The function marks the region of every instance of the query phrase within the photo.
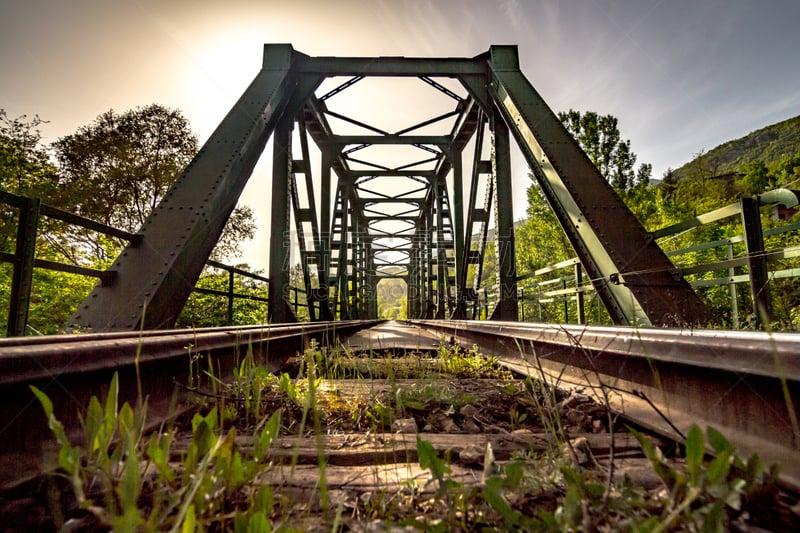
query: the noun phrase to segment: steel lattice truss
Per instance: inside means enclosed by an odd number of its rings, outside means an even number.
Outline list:
[[[381,278],[400,277],[407,281],[409,317],[473,318],[490,225],[494,228],[497,300],[492,319],[517,320],[517,297],[511,185],[510,142],[515,139],[604,305],[617,324],[693,324],[708,320],[706,308],[557,119],[519,69],[516,46],[496,46],[474,58],[355,58],[309,57],[285,45],[266,45],[262,70],[141,229],[141,241],[125,250],[112,267],[118,273],[112,286],[97,286],[72,319],[72,325],[100,330],[168,327],[176,320],[269,138],[273,139],[272,205],[270,236],[270,321],[283,322],[294,318],[287,304],[292,234],[296,242],[312,320],[376,317],[376,285]],[[358,96],[358,88],[374,82],[402,84],[399,94],[372,108]],[[439,107],[421,109],[411,94],[421,88],[436,96]]]
[[[314,198],[294,200],[296,231],[299,237],[303,270],[311,273],[317,264],[318,286],[329,286],[330,308],[318,305],[310,311],[313,317],[326,315],[348,317],[375,316],[375,294],[378,281],[384,278],[402,278],[408,282],[409,313],[413,316],[442,317],[474,312],[474,287],[467,291],[466,276],[476,285],[480,275],[489,219],[486,215],[475,221],[477,232],[469,231],[465,235],[478,237],[462,286],[458,286],[457,257],[463,254],[465,240],[460,168],[453,170],[452,154],[464,149],[463,143],[481,129],[474,149],[479,155],[487,150],[483,138],[488,119],[463,88],[449,88],[429,75],[411,79],[428,90],[444,95],[443,109],[410,124],[406,115],[401,128],[393,130],[341,112],[336,107],[336,97],[368,78],[358,75],[346,78],[329,90],[321,91],[308,101],[298,122],[303,157],[308,158],[306,135],[310,136],[322,150],[324,158],[331,159],[338,178],[330,231],[312,245],[306,237],[310,234],[301,224],[312,222],[312,212],[303,212],[303,207],[312,205]],[[483,171],[474,173],[473,179],[472,202],[480,201],[484,214],[489,212],[484,200],[491,200],[491,161],[480,160]],[[414,102],[395,90],[390,96],[391,101],[412,111]],[[302,169],[310,168],[310,162],[305,159],[292,167]],[[451,206],[450,189],[457,190],[455,211]],[[305,192],[314,188],[306,173]],[[300,190],[294,177],[292,191]],[[317,303],[327,295],[317,293]],[[406,78],[405,89],[412,89]]]

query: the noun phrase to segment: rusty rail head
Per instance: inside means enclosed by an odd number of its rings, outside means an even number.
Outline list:
[[[766,463],[781,463],[781,481],[796,490],[800,489],[800,430],[797,419],[800,408],[800,334],[710,330],[684,330],[613,327],[598,327],[502,322],[452,321],[409,321],[423,328],[439,332],[467,345],[477,344],[484,354],[497,356],[501,362],[515,370],[566,388],[581,387],[594,392],[598,399],[634,422],[679,441],[692,424],[716,427],[734,444],[742,456],[757,452]]]
[[[155,427],[182,410],[188,398],[185,386],[188,382],[191,361],[199,361],[206,370],[211,363],[218,378],[225,379],[249,350],[258,362],[275,371],[290,356],[308,346],[312,339],[322,342],[334,342],[335,337],[347,335],[381,321],[338,321],[311,323],[157,331],[66,335],[1,339],[0,344],[0,445],[0,488],[13,485],[42,471],[52,443],[52,437],[41,409],[28,386],[34,385],[45,392],[53,402],[55,413],[74,438],[80,439],[78,411],[85,409],[91,396],[102,394],[115,371],[119,374],[120,402],[137,402],[139,386],[148,403],[148,424]]]

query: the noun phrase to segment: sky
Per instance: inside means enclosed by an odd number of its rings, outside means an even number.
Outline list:
[[[623,138],[630,139],[639,162],[652,163],[654,178],[690,160],[695,154],[759,128],[800,114],[800,0],[259,0],[0,0],[0,106],[10,117],[38,115],[48,122],[41,128],[47,143],[74,131],[108,109],[120,111],[155,103],[182,110],[203,143],[258,72],[264,43],[288,43],[307,55],[471,57],[486,51],[493,44],[518,44],[522,71],[554,111],[589,110],[618,117]],[[268,182],[257,177],[266,171],[257,169],[242,201],[255,206],[257,219],[268,218]],[[525,216],[524,169],[515,174],[515,219]],[[264,265],[264,230],[261,235],[243,257],[254,266]]]

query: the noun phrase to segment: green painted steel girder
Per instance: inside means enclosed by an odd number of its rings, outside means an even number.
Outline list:
[[[313,57],[303,56],[296,66],[297,72],[329,76],[416,77],[448,77],[455,78],[463,75],[484,74],[486,69],[485,62],[478,58],[443,58],[371,57],[358,58],[338,57]]]
[[[535,176],[614,322],[635,325],[681,325],[706,323],[711,319],[707,308],[607,182],[520,70],[516,46],[493,46],[490,50],[491,81],[489,87],[491,95],[519,145]]]
[[[114,282],[107,286],[97,285],[68,323],[69,328],[103,331],[163,328],[173,325],[188,298],[238,199],[266,143],[297,85],[291,74],[293,51],[290,45],[265,45],[263,68],[179,178],[175,182],[141,228],[141,242],[124,250],[112,266],[118,273]]]
[[[327,139],[325,144],[340,146],[367,144],[365,145],[412,145],[416,144],[449,146],[453,139],[447,135],[332,135]]]

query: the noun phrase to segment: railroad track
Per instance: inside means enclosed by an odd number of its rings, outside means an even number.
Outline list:
[[[133,333],[105,333],[0,339],[0,421],[0,487],[11,485],[26,477],[41,472],[42,450],[53,438],[46,421],[28,386],[34,385],[48,394],[53,402],[56,416],[76,438],[79,430],[78,410],[84,410],[93,395],[99,395],[108,385],[114,373],[118,373],[120,381],[120,401],[135,402],[139,392],[148,397],[148,425],[155,428],[187,405],[189,394],[182,386],[187,383],[191,363],[206,364],[209,357],[214,360],[214,372],[227,377],[249,349],[268,370],[277,370],[289,356],[304,349],[309,342],[327,343],[374,325],[381,321],[342,321],[333,323],[280,324],[264,326],[206,328],[191,330],[164,330]]]
[[[410,324],[454,338],[458,343],[478,345],[483,353],[495,355],[505,364],[519,372],[532,375],[562,387],[580,387],[593,394],[599,401],[610,402],[612,408],[630,420],[669,438],[683,441],[691,425],[711,426],[723,432],[743,454],[757,453],[766,461],[781,464],[782,480],[795,490],[800,490],[800,428],[797,423],[800,410],[800,334],[702,330],[637,329],[616,327],[589,327],[568,325],[443,321],[411,321]]]
[[[357,321],[345,322],[113,334],[7,339],[0,342],[0,387],[4,427],[0,441],[0,480],[9,495],[36,479],[53,453],[53,439],[41,409],[27,386],[36,385],[52,398],[57,416],[77,441],[82,434],[76,413],[94,395],[103,395],[114,372],[119,374],[120,401],[134,402],[140,391],[148,397],[148,427],[157,428],[202,404],[241,416],[245,405],[241,390],[218,390],[213,379],[229,376],[249,354],[267,370],[307,368],[309,361],[291,357],[297,353],[316,353],[327,359],[327,379],[319,382],[314,394],[330,411],[319,425],[274,387],[266,407],[284,412],[285,435],[276,435],[267,459],[274,465],[260,476],[257,484],[277,487],[275,505],[306,519],[305,528],[322,523],[326,509],[361,519],[347,523],[349,528],[382,516],[375,509],[387,504],[376,495],[414,489],[395,511],[426,514],[442,499],[441,482],[429,483],[434,472],[427,454],[449,458],[447,482],[459,487],[485,486],[486,477],[516,456],[564,451],[577,468],[606,468],[615,457],[616,475],[628,474],[643,485],[659,485],[637,441],[630,433],[609,433],[609,427],[622,427],[608,417],[608,411],[652,432],[651,438],[664,447],[685,440],[692,423],[719,428],[745,457],[756,450],[766,463],[781,463],[781,488],[797,491],[800,486],[800,459],[796,418],[800,376],[800,351],[796,335],[559,326],[512,323],[438,321],[409,321],[402,325]],[[505,367],[559,389],[556,405],[566,438],[543,426],[529,384],[492,369],[491,379],[441,374],[442,356],[430,360],[425,354],[458,346],[464,354],[473,345]],[[189,453],[194,436],[190,426],[176,429],[172,455],[175,462]],[[235,446],[245,454],[253,452],[252,424],[238,425]],[[348,370],[328,347],[376,355],[353,359]],[[326,496],[319,495],[321,458],[325,463]],[[299,500],[307,512],[299,514],[294,506]],[[388,409],[392,417],[375,422]],[[431,447],[419,448],[418,436]],[[394,357],[388,361],[378,355],[388,352]],[[198,380],[186,381],[191,372]]]

